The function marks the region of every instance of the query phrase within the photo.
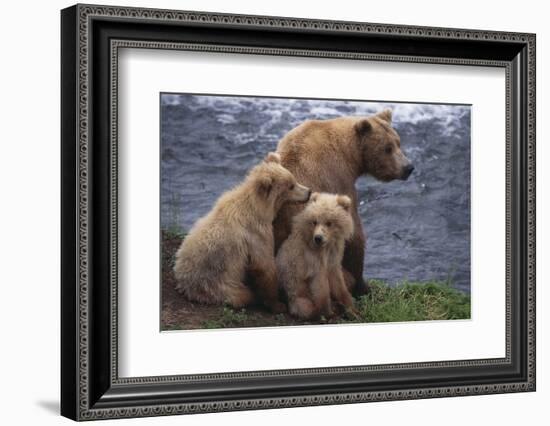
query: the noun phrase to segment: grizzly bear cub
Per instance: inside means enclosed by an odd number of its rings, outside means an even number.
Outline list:
[[[334,315],[331,299],[342,307],[353,311],[353,299],[345,283],[341,264],[346,240],[353,235],[353,221],[350,211],[352,204],[349,196],[324,193],[313,193],[307,206],[293,218],[291,234],[283,243],[276,257],[277,270],[280,287],[285,291],[288,298],[289,312],[296,317],[303,319],[310,319],[321,316],[329,318]]]
[[[269,153],[263,162],[253,168],[241,184],[222,195],[208,214],[196,222],[177,251],[174,270],[177,282],[176,289],[191,301],[207,304],[221,304],[226,303],[237,309],[260,300],[274,312],[282,312],[286,310],[286,306],[278,301],[278,295],[272,226],[275,215],[286,201],[305,202],[309,199],[311,192],[307,187],[300,185],[289,171],[280,165],[280,156],[275,153]]]

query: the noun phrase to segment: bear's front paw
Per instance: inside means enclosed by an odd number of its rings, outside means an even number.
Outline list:
[[[333,319],[338,316],[337,312],[331,308],[331,309],[327,311],[324,315],[327,320],[329,320]]]
[[[277,302],[272,302],[268,304],[268,308],[275,314],[286,313],[287,311],[287,306],[283,303],[276,301]]]
[[[349,307],[345,307],[344,313],[347,318],[351,320],[357,321],[361,321],[361,316],[359,311],[353,306],[347,306]]]
[[[319,318],[322,320],[328,320],[332,319],[337,316],[337,312],[334,310],[332,306],[328,306],[321,309],[320,308],[319,314]]]
[[[370,285],[369,285],[368,281],[367,281],[363,279],[358,279],[360,280],[355,281],[355,284],[352,289],[352,293],[354,297],[358,299],[359,298],[364,295],[368,295],[370,293],[371,289]]]

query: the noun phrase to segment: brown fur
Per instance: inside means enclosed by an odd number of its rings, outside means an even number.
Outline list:
[[[394,179],[406,179],[412,170],[411,164],[401,150],[399,134],[391,127],[391,110],[385,110],[378,114],[368,117],[343,117],[327,120],[306,121],[292,130],[279,142],[277,151],[281,156],[281,164],[294,174],[297,180],[315,191],[344,194],[350,197],[352,204],[351,212],[354,224],[354,234],[346,244],[343,261],[344,277],[349,288],[357,294],[366,293],[366,285],[363,278],[363,263],[366,238],[358,211],[358,198],[354,183],[361,175],[369,174],[382,181],[390,181]],[[288,205],[283,207],[277,216],[274,223],[275,245],[276,251],[290,234],[293,217],[302,210],[303,206]]]
[[[353,221],[350,214],[351,202],[348,196],[320,193],[314,193],[304,209],[294,217],[290,236],[283,243],[276,257],[277,272],[280,286],[287,294],[290,314],[302,319],[310,319],[322,315],[329,318],[334,314],[332,301],[346,308],[353,309],[353,300],[345,284],[341,264],[344,251],[345,240],[353,235]]]
[[[222,195],[209,213],[195,224],[177,251],[174,271],[177,282],[176,289],[191,301],[208,304],[221,304],[225,303],[238,308],[254,303],[257,298],[275,312],[285,311],[285,306],[278,301],[278,296],[272,227],[274,217],[283,204],[288,201],[304,202],[308,200],[310,193],[309,189],[297,183],[293,175],[280,164],[279,154],[270,153],[262,163],[254,167],[240,185]],[[247,285],[250,280],[251,286]]]

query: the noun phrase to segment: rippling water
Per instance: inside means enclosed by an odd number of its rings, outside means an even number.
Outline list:
[[[408,279],[418,281],[451,279],[455,287],[467,292],[470,288],[470,107],[461,105],[363,102],[217,96],[162,94],[161,99],[161,226],[165,229],[176,225],[188,230],[196,220],[208,212],[220,194],[239,183],[249,169],[269,151],[275,151],[279,138],[306,119],[324,119],[347,115],[370,115],[386,107],[393,108],[393,125],[401,136],[402,148],[415,165],[415,170],[407,182],[380,183],[370,177],[361,177],[356,184],[360,202],[360,212],[367,235],[367,254],[365,260],[365,276],[395,283]]]

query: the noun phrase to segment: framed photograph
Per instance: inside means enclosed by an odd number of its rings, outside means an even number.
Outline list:
[[[86,5],[76,5],[61,11],[62,91],[62,306],[61,413],[69,419],[84,420],[535,391],[535,34],[531,34]]]
[[[471,105],[457,104],[397,103],[324,99],[169,93],[161,93],[160,98],[161,286],[161,331],[221,328],[470,319],[470,169]],[[255,192],[255,178],[246,174],[251,170],[267,172],[265,155],[275,149],[282,158],[276,160],[293,174],[298,202],[287,201],[267,220],[274,233],[274,241],[266,246],[277,255],[273,259],[277,285],[287,312],[274,312],[258,294],[254,278],[244,283],[244,297],[253,297],[254,301],[233,300],[235,292],[210,294],[217,291],[216,284],[204,284],[214,278],[202,273],[193,286],[196,270],[211,271],[216,264],[224,271],[239,261],[227,253],[220,258],[217,251],[233,244],[227,240],[246,238],[250,225],[244,230],[226,219],[227,197],[237,188],[245,187],[244,194],[248,197]],[[312,298],[323,287],[311,281],[333,278],[330,272],[315,274],[324,260],[344,265],[342,272],[348,280],[345,292],[337,301],[333,294],[330,306]],[[211,237],[195,223],[202,218],[215,216],[231,232],[201,248],[197,259],[194,243]],[[333,247],[346,242],[350,248],[339,255],[328,254]],[[369,149],[368,165],[362,165],[361,142]],[[257,251],[262,252],[264,244],[253,242],[246,260]],[[431,165],[420,171],[421,176],[412,177],[417,162]],[[239,279],[252,268],[244,266],[233,279]],[[247,210],[256,209],[263,205],[261,196]],[[368,256],[364,255],[365,233],[368,229]],[[275,195],[279,177],[275,177],[270,195]],[[281,197],[293,198],[293,191],[286,191]],[[357,126],[369,126],[363,133],[357,131]],[[307,296],[301,300],[302,287],[307,288]],[[363,270],[369,271],[368,280],[363,279]],[[372,179],[359,179],[368,172]],[[292,164],[303,157],[304,164]],[[299,183],[308,189],[301,193]],[[229,203],[242,203],[239,197]],[[354,238],[360,250],[353,249]],[[358,171],[347,174],[351,166]],[[349,137],[347,146],[340,140]],[[299,141],[301,153],[295,150]],[[210,291],[203,295],[205,285]]]

